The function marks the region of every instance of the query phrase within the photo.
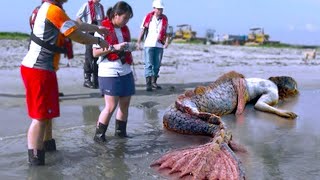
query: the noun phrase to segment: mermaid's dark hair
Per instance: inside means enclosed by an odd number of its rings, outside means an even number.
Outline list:
[[[297,83],[292,77],[286,76],[277,76],[275,77],[270,77],[269,80],[273,82],[277,85],[278,89],[279,99],[283,99],[292,96],[296,96],[294,95],[298,94]]]

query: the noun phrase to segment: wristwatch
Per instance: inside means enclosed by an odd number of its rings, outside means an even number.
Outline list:
[[[110,45],[108,49],[109,51],[113,52],[117,51],[116,50],[113,45]]]

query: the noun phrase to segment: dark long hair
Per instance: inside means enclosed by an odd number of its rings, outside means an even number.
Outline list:
[[[116,14],[121,15],[127,13],[131,14],[130,15],[130,18],[134,17],[133,16],[133,12],[131,7],[128,3],[123,1],[120,1],[116,3],[113,7],[109,7],[107,11],[107,17],[111,20],[115,15]]]
[[[269,80],[270,80],[276,84],[278,88],[279,99],[283,99],[288,97],[297,95],[298,94],[297,83],[292,77],[286,76],[278,76],[274,77],[270,77]]]

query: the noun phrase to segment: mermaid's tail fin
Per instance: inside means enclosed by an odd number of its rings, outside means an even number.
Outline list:
[[[192,176],[192,179],[228,179],[232,180],[245,179],[245,174],[241,163],[234,153],[230,148],[226,142],[219,143],[219,140],[215,139],[213,141],[201,146],[170,152],[154,162],[151,166],[157,167],[159,170],[166,169],[170,169],[169,174],[178,173],[180,178],[188,176]]]

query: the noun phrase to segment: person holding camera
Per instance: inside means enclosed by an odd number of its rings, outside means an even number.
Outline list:
[[[126,129],[128,117],[128,111],[131,97],[135,92],[135,85],[131,65],[133,62],[131,51],[135,49],[135,44],[130,43],[131,39],[129,29],[127,25],[129,19],[133,17],[133,12],[130,5],[123,1],[119,1],[112,7],[107,10],[107,18],[102,21],[102,26],[109,30],[109,34],[103,38],[110,44],[109,49],[103,49],[98,45],[93,45],[93,54],[95,57],[99,57],[98,62],[98,74],[99,86],[101,93],[104,97],[105,105],[99,116],[97,123],[96,132],[94,136],[94,141],[101,143],[106,141],[105,134],[107,130],[109,122],[117,106],[119,106],[116,113],[116,129],[115,136],[123,137],[127,137]],[[95,36],[102,37],[102,36],[95,32]]]

